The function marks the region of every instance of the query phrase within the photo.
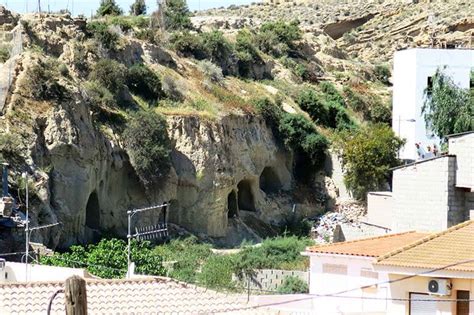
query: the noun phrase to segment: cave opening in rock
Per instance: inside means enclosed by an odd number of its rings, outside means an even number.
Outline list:
[[[228,212],[228,218],[231,218],[238,217],[238,212],[237,195],[235,191],[233,190],[229,193],[227,202]]]
[[[100,207],[98,197],[96,192],[94,191],[89,197],[89,199],[86,208],[86,226],[90,228],[95,230],[99,230],[100,226]]]
[[[252,189],[252,185],[251,181],[247,180],[242,180],[238,185],[238,207],[240,210],[251,211],[256,211],[255,204],[255,200]]]
[[[280,179],[277,174],[274,168],[272,167],[265,167],[260,176],[260,187],[266,194],[270,194],[278,192],[281,189],[282,185]]]

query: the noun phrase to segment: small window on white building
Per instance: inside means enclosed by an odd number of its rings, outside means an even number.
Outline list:
[[[360,270],[360,276],[362,277],[369,278],[378,279],[378,273],[369,269],[364,269],[364,268]]]
[[[323,273],[336,274],[346,275],[347,273],[347,267],[346,265],[334,264],[323,264]]]

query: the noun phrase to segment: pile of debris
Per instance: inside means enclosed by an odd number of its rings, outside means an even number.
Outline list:
[[[334,240],[334,234],[336,227],[344,224],[348,224],[356,226],[360,225],[360,221],[366,213],[366,209],[364,205],[356,202],[348,202],[336,205],[335,211],[327,212],[316,220],[311,232],[312,237],[317,244],[321,244],[332,243]]]

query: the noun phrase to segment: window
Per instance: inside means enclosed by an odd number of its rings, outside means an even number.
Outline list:
[[[346,265],[334,264],[323,264],[323,273],[336,274],[346,275],[347,273],[347,267]]]
[[[428,97],[431,97],[433,88],[433,78],[434,77],[430,76],[428,77],[427,78],[427,85],[426,92]]]
[[[437,314],[437,301],[431,301],[436,299],[436,298],[427,294],[421,293],[410,293],[409,295],[410,299],[409,304],[409,315],[422,315]]]

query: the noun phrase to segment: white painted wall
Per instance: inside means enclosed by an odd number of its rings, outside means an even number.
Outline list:
[[[391,229],[393,224],[393,201],[392,192],[369,192],[367,196],[367,218],[369,223],[377,225]]]
[[[28,281],[34,282],[41,281],[64,281],[71,276],[76,275],[86,278],[90,278],[90,276],[86,270],[82,269],[48,266],[44,265],[30,264],[28,266]],[[0,274],[1,276],[0,283],[11,282],[24,282],[25,280],[26,269],[24,263],[6,262],[6,267]]]
[[[330,255],[310,253],[310,294],[323,295],[337,293],[388,280],[388,274],[381,272],[377,273],[377,278],[367,277],[367,274],[374,274],[372,263],[375,258],[354,256],[334,255]],[[364,314],[385,312],[388,307],[387,300],[378,300],[360,299],[361,296],[368,297],[376,297],[386,299],[389,286],[377,286],[366,289],[353,291],[340,294],[350,298],[320,297],[315,299],[315,303],[320,314],[335,314],[335,310],[339,314],[359,313]],[[347,269],[347,274],[342,274],[332,273],[325,271],[325,264],[327,269],[330,265],[345,266]]]
[[[449,146],[449,153],[455,155],[456,155],[456,187],[467,188],[474,190],[474,132],[471,133],[457,136],[450,137],[448,140]]]
[[[424,100],[424,92],[427,86],[427,78],[433,75],[439,67],[447,66],[445,72],[451,76],[456,84],[463,88],[469,88],[470,72],[474,65],[474,50],[440,49],[428,49],[416,48],[396,52],[394,56],[393,85],[393,109],[392,128],[396,134],[407,140],[406,144],[400,153],[400,158],[412,160],[416,160],[417,156],[415,143],[421,142],[423,146],[431,145],[435,143],[439,146],[439,139],[427,135],[424,118],[421,111]],[[409,121],[414,119],[415,122]]]

